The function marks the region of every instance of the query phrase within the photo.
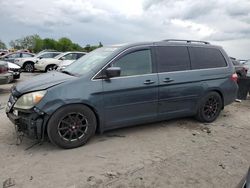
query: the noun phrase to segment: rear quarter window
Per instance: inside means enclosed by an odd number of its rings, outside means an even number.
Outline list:
[[[200,69],[213,68],[226,67],[227,65],[227,64],[220,50],[214,48],[196,47],[189,47],[190,58],[191,60],[191,65],[192,69]]]

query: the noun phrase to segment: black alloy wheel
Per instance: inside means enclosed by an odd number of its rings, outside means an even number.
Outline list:
[[[74,148],[84,145],[95,133],[96,129],[97,123],[96,117],[93,111],[88,107],[84,105],[78,104],[71,104],[57,110],[51,117],[48,122],[47,129],[48,136],[51,142],[59,147],[67,149]]]
[[[209,123],[214,121],[219,115],[221,111],[223,106],[222,99],[219,93],[215,92],[210,92],[204,97],[203,98],[200,103],[198,111],[196,116],[199,121],[203,122],[207,122]]]
[[[65,115],[61,120],[58,125],[58,133],[62,139],[66,140],[67,141],[74,141],[79,140],[85,136],[87,135],[88,123],[88,122],[84,115],[80,113],[72,113]]]

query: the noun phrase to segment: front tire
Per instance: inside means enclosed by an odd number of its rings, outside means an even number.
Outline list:
[[[45,68],[45,72],[50,72],[56,70],[56,66],[54,65],[49,65]]]
[[[95,134],[97,123],[95,115],[91,109],[86,106],[82,105],[75,104],[60,108],[54,113],[48,123],[47,130],[48,136],[51,142],[56,145],[62,148],[69,149],[79,147],[83,145]]]
[[[34,64],[30,63],[26,63],[24,66],[24,70],[27,72],[34,72]]]
[[[204,97],[203,97],[198,108],[198,111],[196,117],[199,121],[204,122],[205,122],[209,123],[214,121],[215,120],[216,120],[220,113],[223,105],[221,96],[216,92],[210,92]]]

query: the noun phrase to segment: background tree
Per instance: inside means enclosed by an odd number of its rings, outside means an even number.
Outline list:
[[[55,50],[63,52],[68,51],[84,51],[89,52],[95,49],[103,46],[101,42],[100,41],[98,45],[93,45],[87,44],[84,48],[79,45],[80,44],[74,43],[68,38],[64,37],[63,37],[58,40],[58,41],[54,39],[50,38],[46,38],[42,39],[40,36],[35,34],[36,35],[30,35],[14,40],[10,41],[9,44],[13,49],[18,49],[16,50],[23,49],[28,49],[33,52],[37,53],[45,49],[48,49]]]
[[[44,44],[43,39],[41,39],[39,35],[34,35],[33,38],[34,42],[33,47],[33,52],[37,53],[43,50],[43,48]]]
[[[6,46],[4,42],[0,40],[0,49],[6,49]]]
[[[52,49],[57,50],[57,41],[53,39],[48,38],[44,38],[46,39],[43,39],[43,49]]]

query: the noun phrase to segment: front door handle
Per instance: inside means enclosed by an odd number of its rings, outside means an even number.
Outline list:
[[[151,80],[147,80],[143,83],[147,85],[155,83],[155,82]]]
[[[168,83],[174,81],[174,80],[169,78],[165,78],[163,81],[163,82]]]

